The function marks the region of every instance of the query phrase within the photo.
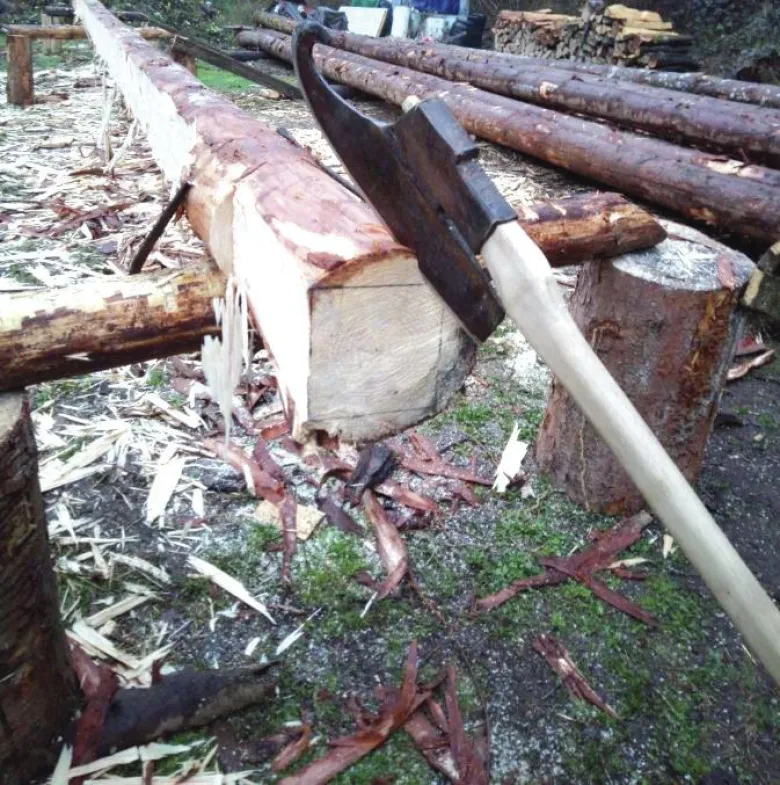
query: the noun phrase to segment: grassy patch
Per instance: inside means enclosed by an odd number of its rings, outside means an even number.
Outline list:
[[[243,92],[251,89],[255,87],[254,83],[244,78],[200,60],[197,60],[197,73],[198,77],[204,84],[213,89],[222,92]]]

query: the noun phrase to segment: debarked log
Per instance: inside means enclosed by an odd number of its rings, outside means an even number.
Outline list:
[[[43,39],[76,40],[87,38],[87,33],[84,27],[80,25],[52,25],[48,26],[28,25],[9,25],[6,29],[8,35],[15,35],[24,36],[31,39]],[[136,30],[137,34],[147,40],[169,39],[174,36],[167,31],[156,27],[143,27]]]
[[[315,63],[325,76],[400,105],[411,95],[423,99],[437,96],[446,102],[465,129],[477,136],[514,149],[673,210],[688,217],[751,238],[773,243],[780,234],[780,190],[776,170],[746,165],[606,125],[515,100],[322,45],[314,47]],[[291,59],[291,37],[273,30],[255,31],[256,46],[290,63]]]
[[[166,270],[132,276],[95,279],[71,287],[0,294],[0,356],[5,371],[0,376],[0,390],[15,388],[200,349],[203,337],[217,332],[212,299],[225,295],[225,280],[219,269],[204,267],[173,272]],[[665,231],[650,214],[614,193],[576,196],[518,208],[518,220],[555,266],[568,265],[651,247],[664,239]]]
[[[76,0],[73,7],[146,135],[165,177],[176,183],[188,178],[194,185],[186,204],[188,219],[224,272],[233,274],[245,290],[251,315],[276,363],[283,400],[297,439],[314,430],[325,430],[353,440],[368,440],[396,431],[440,410],[462,383],[473,362],[475,345],[421,274],[415,256],[393,239],[372,208],[327,176],[310,155],[205,86],[118,21],[96,0]]]
[[[217,332],[212,300],[224,296],[225,286],[222,274],[207,267],[172,272],[168,270],[125,277],[107,277],[60,289],[55,288],[0,294],[0,390],[11,390],[35,383],[79,375],[141,361],[198,350],[205,336]]]

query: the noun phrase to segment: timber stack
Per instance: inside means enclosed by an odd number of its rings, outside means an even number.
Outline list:
[[[495,50],[546,59],[583,59],[601,63],[666,70],[697,70],[690,53],[692,39],[675,31],[671,22],[666,21],[656,12],[639,10],[618,4],[606,7],[603,12],[587,17],[573,16],[541,12],[501,11],[494,26]]]

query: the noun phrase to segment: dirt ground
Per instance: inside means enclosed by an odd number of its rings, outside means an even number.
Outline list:
[[[662,530],[654,523],[623,557],[643,557],[647,581],[605,580],[660,620],[655,630],[605,605],[575,582],[519,595],[491,613],[473,616],[473,600],[540,571],[539,556],[566,555],[588,545],[588,533],[616,522],[577,509],[537,475],[502,495],[477,486],[475,507],[458,498],[454,481],[396,470],[395,480],[436,500],[442,513],[425,517],[385,500],[391,519],[400,522],[417,582],[378,602],[358,576],[384,577],[370,525],[359,537],[322,522],[298,548],[289,585],[281,583],[280,530],[259,520],[243,475],[202,450],[202,439],[223,427],[216,406],[197,384],[198,356],[129,367],[32,388],[43,480],[55,486],[44,495],[66,627],[131,594],[147,599],[100,630],[136,663],[167,646],[166,668],[228,668],[277,659],[275,699],[204,731],[175,738],[193,748],[156,764],[159,775],[179,772],[192,757],[226,769],[249,771],[246,781],[276,783],[264,739],[302,721],[313,726],[313,744],[291,771],[326,753],[328,740],[354,732],[353,698],[376,709],[376,685],[399,686],[410,641],[418,641],[423,677],[432,677],[448,662],[458,668],[458,697],[469,735],[484,739],[488,728],[491,783],[619,784],[728,783],[775,785],[780,781],[780,698],[679,549],[664,557]],[[67,284],[93,276],[117,274],[168,194],[140,133],[130,140],[112,175],[102,174],[106,148],[100,130],[107,95],[87,46],[71,46],[63,59],[38,60],[37,95],[46,102],[24,111],[0,107],[0,289]],[[780,494],[780,363],[775,361],[727,387],[699,486],[704,500],[771,595],[780,602]],[[549,373],[511,325],[505,323],[480,350],[476,368],[447,410],[420,427],[447,460],[491,478],[514,423],[531,443],[544,411]],[[510,201],[524,204],[588,189],[586,185],[506,150],[483,144],[483,163]],[[333,781],[342,785],[443,783],[402,731]],[[204,68],[202,75],[271,127],[284,126],[332,166],[339,166],[301,102],[271,101]],[[532,644],[540,633],[556,635],[592,686],[616,712],[616,718],[572,697]],[[316,473],[288,439],[270,441],[270,450],[301,506],[314,505]],[[257,381],[274,370],[260,350],[245,381],[262,393],[250,414],[245,383],[236,402],[257,428],[279,419],[279,397]],[[208,561],[238,580],[268,608],[275,625],[196,573],[189,556]],[[183,222],[167,233],[149,267],[184,265],[205,252]],[[64,217],[127,198],[135,205],[51,236]],[[173,478],[176,487],[161,516],[148,522],[147,503],[152,483],[161,473]],[[130,122],[116,104],[109,126],[114,153],[127,141]],[[251,452],[257,437],[235,421],[232,438]],[[389,119],[393,110],[373,102],[360,102],[363,111]],[[92,449],[96,457],[77,466],[84,480],[64,465]],[[110,774],[139,775],[130,765]],[[352,509],[354,518],[365,525],[362,509]]]

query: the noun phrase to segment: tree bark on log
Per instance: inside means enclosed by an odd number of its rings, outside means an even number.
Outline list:
[[[203,85],[121,23],[96,0],[75,0],[74,7],[130,108],[145,129],[155,158],[168,179],[195,183],[185,203],[189,221],[225,273],[232,273],[246,292],[248,307],[277,365],[282,396],[296,439],[318,429],[341,435],[347,440],[366,441],[397,431],[439,411],[459,388],[474,360],[475,344],[420,273],[415,256],[394,240],[371,207],[340,186],[319,168],[314,158]]]
[[[551,66],[518,69],[503,62],[477,63],[461,57],[454,46],[444,58],[438,48],[402,39],[369,37],[340,31],[332,31],[330,44],[339,49],[437,76],[455,82],[466,82],[485,90],[554,109],[602,118],[624,127],[648,132],[658,137],[683,141],[715,150],[747,155],[751,159],[777,165],[780,161],[780,112],[743,106],[706,97],[693,97],[677,91],[613,82],[594,75],[566,72]],[[289,34],[294,28],[294,21],[269,14],[257,14],[256,19],[265,25]],[[246,31],[238,34],[239,45],[255,48],[256,32]]]
[[[601,193],[574,196],[554,201],[517,207],[518,220],[526,232],[544,253],[553,267],[571,265],[591,260],[607,258],[656,245],[666,237],[665,229],[649,213],[633,204],[619,194]]]
[[[112,367],[198,350],[205,335],[217,333],[212,299],[224,296],[225,280],[219,269],[199,268],[172,273],[167,270],[133,276],[97,279],[62,289],[44,289],[0,295],[0,357],[4,358],[4,371],[0,378],[0,390],[15,389],[46,381],[82,375]],[[563,266],[651,247],[664,239],[665,231],[650,214],[614,193],[577,196],[518,208],[518,220],[555,266]]]
[[[590,74],[614,81],[628,82],[743,103],[780,109],[780,86],[775,85],[720,78],[696,72],[678,73],[641,68],[597,64],[588,62],[528,57],[502,52],[473,49],[444,44],[433,44],[433,48],[444,57],[454,54],[472,62],[502,64],[521,70],[525,68],[547,67],[584,74]]]
[[[412,94],[418,98],[441,97],[468,131],[493,143],[501,144],[673,210],[695,220],[765,242],[773,242],[780,234],[780,189],[772,186],[779,179],[776,171],[740,163],[632,133],[493,94],[317,44],[314,49],[314,61],[325,76],[399,105]],[[273,30],[255,32],[257,46],[281,59],[291,63],[291,37]]]
[[[49,26],[25,25],[9,25],[6,29],[9,36],[23,36],[32,39],[78,40],[87,38],[87,33],[83,25],[53,25]],[[157,27],[144,27],[135,29],[136,33],[146,40],[170,39],[174,36],[167,31]]]
[[[587,265],[581,271],[570,305],[575,321],[606,366],[690,482],[697,479],[742,320],[737,310],[741,292],[754,267],[750,260],[686,226],[668,224],[669,239],[649,251],[628,254],[601,265]],[[551,476],[555,484],[588,510],[617,514],[630,514],[644,507],[645,501],[612,454],[562,387],[555,381],[535,449],[540,468]]]
[[[4,358],[0,384],[2,391],[41,382],[80,375],[136,362],[198,350],[204,336],[218,333],[212,302],[214,298],[224,297],[224,277],[217,271],[196,268],[174,272],[167,270],[133,276],[92,279],[82,284],[59,289],[45,289],[0,295],[0,357]]]
[[[32,51],[31,40],[25,36],[9,35],[7,41],[7,54],[8,68],[6,90],[8,103],[17,106],[28,106],[34,104],[34,95],[32,61]]]
[[[22,392],[0,394],[0,785],[25,785],[52,768],[59,752],[55,743],[62,737],[77,706],[76,682],[67,653],[65,638],[61,625],[55,578],[50,559],[43,503],[38,478],[37,454],[28,403]]]

